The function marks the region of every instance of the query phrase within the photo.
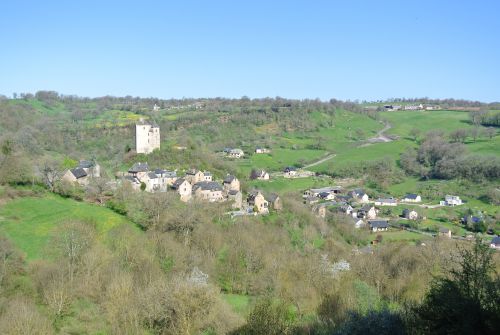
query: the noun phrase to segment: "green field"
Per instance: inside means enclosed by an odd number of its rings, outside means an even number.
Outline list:
[[[17,247],[23,251],[29,260],[38,259],[43,258],[50,236],[57,226],[69,220],[82,220],[94,224],[97,232],[100,236],[104,237],[109,230],[121,224],[132,224],[128,220],[106,208],[72,200],[49,194],[42,197],[31,197],[12,200],[0,207],[0,231],[15,243]]]

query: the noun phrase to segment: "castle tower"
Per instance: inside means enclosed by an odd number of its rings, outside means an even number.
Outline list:
[[[154,123],[149,123],[141,119],[139,123],[136,124],[136,152],[139,153],[149,154],[154,150],[160,148],[160,129],[158,125]]]

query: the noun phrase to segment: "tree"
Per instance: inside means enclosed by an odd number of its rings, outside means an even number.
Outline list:
[[[56,183],[60,180],[61,174],[60,168],[58,163],[54,161],[47,160],[39,166],[39,170],[42,180],[52,193],[55,189]]]
[[[469,133],[472,138],[473,138],[474,142],[478,139],[477,138],[481,136],[481,128],[477,127],[472,127],[474,128],[471,128]]]
[[[496,134],[496,132],[497,132],[495,128],[491,127],[487,127],[484,131],[486,136],[491,140]]]
[[[457,268],[451,270],[448,276],[435,279],[422,304],[415,308],[415,326],[422,334],[496,334],[500,325],[500,280],[494,269],[492,258],[492,252],[488,246],[484,244],[478,239],[471,249],[464,248],[460,250],[460,257]]]
[[[412,137],[415,142],[417,141],[420,134],[421,134],[421,130],[417,128],[412,128],[410,131],[409,135]]]
[[[466,129],[458,129],[454,131],[452,131],[449,135],[450,139],[455,142],[459,142],[464,143],[466,138],[467,138],[468,133]]]

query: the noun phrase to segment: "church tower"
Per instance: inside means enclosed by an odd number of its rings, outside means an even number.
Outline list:
[[[142,118],[139,123],[136,124],[136,152],[139,153],[149,154],[154,150],[160,148],[160,130],[159,126],[155,123],[151,123],[144,121]]]

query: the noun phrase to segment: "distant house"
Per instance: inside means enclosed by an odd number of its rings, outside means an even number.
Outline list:
[[[233,201],[232,207],[236,209],[238,209],[242,208],[242,193],[238,190],[231,190],[227,192],[228,201]]]
[[[376,200],[375,203],[376,206],[397,206],[397,202],[396,199],[392,198],[380,198]]]
[[[347,215],[351,215],[351,214],[353,211],[353,207],[348,204],[344,204],[346,205],[342,205],[339,209],[341,212]]]
[[[223,182],[223,186],[226,191],[235,190],[239,191],[240,189],[240,183],[238,179],[233,175],[228,175],[224,178]]]
[[[277,211],[282,210],[283,206],[280,198],[279,195],[275,194],[276,193],[272,193],[267,197],[266,201],[267,200],[271,208],[272,208]]]
[[[288,166],[290,167],[286,167],[283,171],[285,179],[286,178],[291,178],[296,176],[297,174],[297,169],[294,167]]]
[[[375,207],[368,204],[367,204],[358,209],[357,214],[357,218],[374,219],[377,217],[378,211]]]
[[[424,106],[421,104],[417,105],[408,105],[404,106],[404,110],[420,110],[424,109]]]
[[[465,216],[461,218],[461,222],[464,224],[476,224],[482,222],[482,218],[477,216],[473,216],[469,215],[470,216]]]
[[[310,196],[315,197],[317,197],[324,200],[333,200],[335,197],[335,195],[340,193],[342,189],[340,186],[330,186],[326,187],[306,190],[303,195],[304,199]]]
[[[138,178],[136,179],[142,180],[146,175],[149,171],[149,167],[147,162],[145,163],[137,162],[139,163],[135,163],[128,171],[129,175]]]
[[[187,171],[185,176],[184,179],[185,179],[190,183],[193,185],[199,182],[204,181],[205,181],[205,175],[202,171],[194,169],[191,169]]]
[[[355,189],[350,192],[349,193],[350,196],[357,201],[362,203],[366,203],[369,201],[369,197],[363,189]]]
[[[186,202],[190,200],[192,196],[192,185],[185,179],[184,178],[180,178],[175,181],[172,186],[172,189],[178,192],[182,201]]]
[[[149,172],[140,180],[146,184],[146,191],[151,192],[165,192],[168,190],[168,186],[170,186],[174,183],[177,178],[175,171],[169,171],[161,169],[156,169],[153,171]]]
[[[495,236],[497,237],[494,237],[490,243],[490,247],[494,249],[500,249],[500,236]]]
[[[404,198],[401,200],[404,202],[421,202],[421,196],[416,194],[413,194],[409,193],[411,194],[406,194]]]
[[[439,236],[444,237],[451,238],[452,234],[451,230],[447,228],[440,228],[439,231]]]
[[[212,202],[218,202],[224,200],[223,193],[223,187],[217,182],[201,181],[193,185],[192,190],[196,198],[197,199]]]
[[[62,180],[68,182],[72,183],[76,183],[80,185],[87,185],[89,182],[88,175],[83,168],[79,167],[71,169],[70,169],[66,171],[66,173],[62,176]]]
[[[260,191],[252,191],[248,196],[247,201],[249,206],[253,208],[256,213],[261,214],[267,214],[269,211],[269,204],[268,202]]]
[[[264,170],[252,170],[250,177],[250,179],[255,180],[255,179],[260,180],[268,180],[270,179],[270,175]]]
[[[458,206],[463,204],[462,201],[459,196],[447,195],[446,195],[444,201],[440,201],[440,205],[445,206]]]
[[[239,149],[231,149],[229,152],[228,156],[232,158],[240,158],[244,156],[244,154],[243,150]]]
[[[371,231],[374,232],[383,231],[387,231],[389,227],[388,221],[386,220],[369,220],[368,223],[369,226]]]
[[[402,216],[407,219],[410,220],[417,220],[418,218],[418,214],[415,210],[405,209],[404,209],[402,213]]]
[[[128,175],[127,175],[123,177],[123,181],[127,183],[131,186],[133,190],[137,191],[140,190],[141,184],[141,182],[135,177]]]
[[[359,220],[355,220],[354,223],[355,228],[359,228],[358,229],[365,226],[366,225],[364,221],[361,219],[357,219]]]
[[[87,174],[89,177],[94,178],[92,177],[99,178],[100,176],[100,165],[98,164],[94,161],[84,160],[80,160],[79,163],[78,167],[84,169],[84,170]]]
[[[255,152],[257,154],[263,154],[270,153],[270,150],[268,148],[260,147],[256,147]]]
[[[213,181],[213,177],[211,173],[207,171],[204,171],[203,173],[204,177],[204,181]]]

